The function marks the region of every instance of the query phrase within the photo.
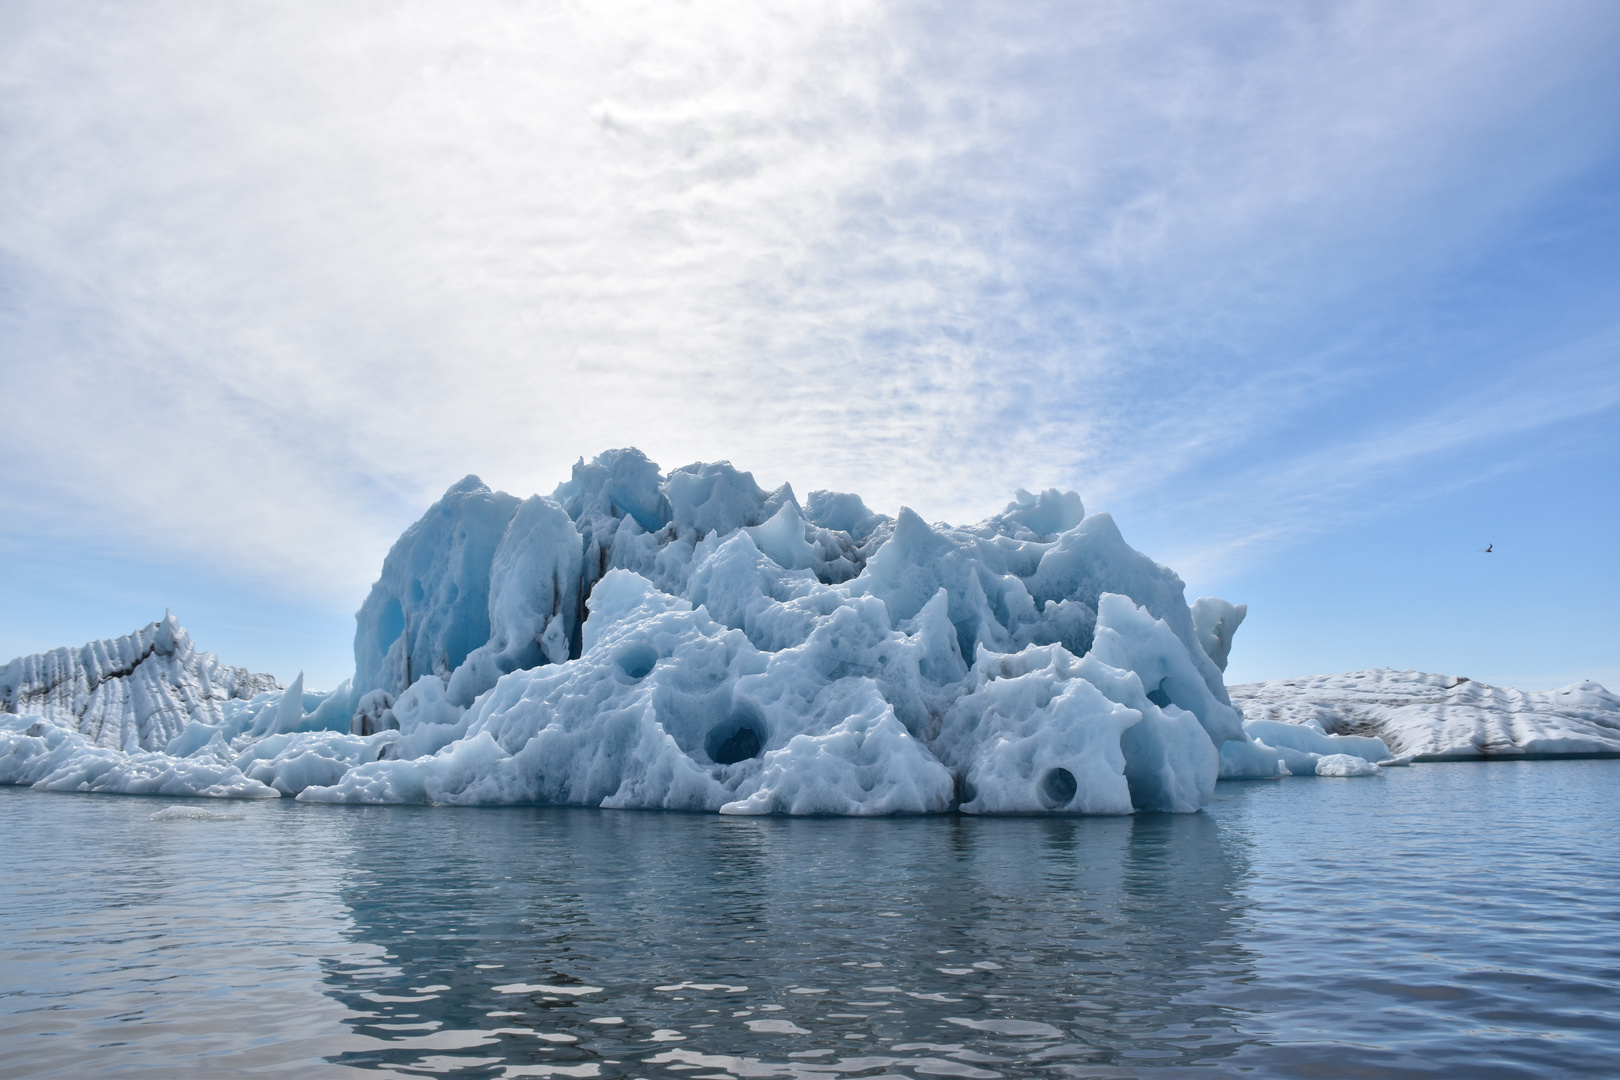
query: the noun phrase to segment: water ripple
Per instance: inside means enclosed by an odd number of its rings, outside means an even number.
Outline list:
[[[0,812],[12,871],[0,885],[8,916],[0,943],[0,1028],[9,1076],[280,1074],[491,1077],[870,1077],[1167,1076],[1210,1067],[1262,1076],[1364,1077],[1609,1075],[1620,1054],[1620,852],[1620,761],[1413,766],[1371,784],[1313,782],[1223,784],[1208,814],[1121,819],[751,819],[559,809],[447,810],[251,804],[226,828],[172,801],[0,791]]]

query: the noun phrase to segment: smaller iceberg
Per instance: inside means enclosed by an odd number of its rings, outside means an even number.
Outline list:
[[[192,722],[216,726],[224,723],[229,708],[281,688],[271,676],[224,664],[214,654],[198,650],[172,613],[125,636],[16,658],[0,669],[0,714],[24,714],[45,717],[78,733],[91,745],[124,751],[161,751]]]
[[[1317,759],[1314,766],[1315,775],[1327,777],[1350,777],[1376,775],[1380,769],[1377,765],[1361,757],[1350,754],[1332,754],[1322,756]]]
[[[1620,756],[1620,698],[1595,682],[1583,681],[1550,691],[1526,691],[1492,686],[1463,677],[1383,669],[1230,686],[1231,700],[1245,712],[1247,730],[1269,743],[1263,732],[1310,725],[1332,737],[1359,736],[1381,740],[1398,759],[1424,761]],[[1255,727],[1256,723],[1281,722],[1279,727]]]
[[[191,757],[173,757],[161,751],[132,750],[127,752],[99,746],[62,723],[29,716],[0,716],[0,784],[22,785],[48,791],[238,798],[277,798],[281,793],[244,775],[237,767],[213,754],[198,753]]]
[[[1253,779],[1281,775],[1371,775],[1379,764],[1405,764],[1404,760],[1393,758],[1388,747],[1381,739],[1349,735],[1327,735],[1315,721],[1299,724],[1262,720],[1245,720],[1243,728],[1253,741],[1248,744],[1229,742],[1222,749],[1221,773],[1222,779]],[[1339,759],[1353,758],[1369,767],[1365,772],[1343,772],[1346,767]],[[1323,762],[1330,759],[1335,762],[1324,771]]]

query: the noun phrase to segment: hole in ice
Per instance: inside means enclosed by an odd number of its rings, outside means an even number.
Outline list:
[[[1048,771],[1042,781],[1042,789],[1045,796],[1057,806],[1062,806],[1071,802],[1077,793],[1078,787],[1076,779],[1070,771],[1064,768],[1058,767]]]
[[[759,756],[763,750],[765,738],[762,721],[748,714],[735,714],[711,730],[705,742],[705,749],[711,760],[722,765],[728,765]]]
[[[743,726],[721,742],[712,757],[720,764],[731,764],[758,756],[761,748],[759,736],[751,727]]]
[[[1146,693],[1148,700],[1161,709],[1169,706],[1172,702],[1163,686],[1169,677],[1160,680],[1159,685]]]
[[[627,646],[619,652],[616,658],[617,663],[626,676],[633,680],[639,680],[647,676],[653,669],[659,658],[658,653],[649,645],[642,643]]]

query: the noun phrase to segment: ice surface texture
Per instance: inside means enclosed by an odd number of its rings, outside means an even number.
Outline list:
[[[816,491],[801,505],[789,485],[768,492],[727,462],[692,465],[665,474],[636,450],[616,450],[579,464],[552,497],[519,501],[468,478],[455,485],[396,544],[358,617],[351,739],[398,733],[381,757],[299,790],[303,801],[483,803],[535,802],[760,813],[869,815],[942,811],[1123,814],[1137,810],[1194,811],[1210,799],[1224,741],[1249,742],[1200,635],[1229,644],[1238,609],[1214,600],[1216,628],[1197,628],[1176,574],[1128,547],[1107,514],[1089,516],[1074,492],[1019,493],[1003,513],[971,528],[931,525],[904,508],[896,519],[874,513],[855,495]]]
[[[1420,761],[1573,756],[1620,756],[1620,698],[1595,682],[1579,682],[1557,690],[1536,692],[1495,687],[1460,677],[1384,669],[1232,686],[1233,699],[1244,711],[1250,732],[1267,742],[1255,724],[1269,721],[1313,726],[1330,735],[1362,735],[1381,739],[1393,753]]]
[[[1077,493],[1020,491],[1003,513],[970,528],[928,524],[910,510],[878,515],[854,494],[815,491],[802,505],[788,484],[770,492],[725,461],[662,471],[637,450],[617,450],[580,463],[550,497],[517,498],[463,478],[398,539],[357,616],[354,679],[328,694],[262,684],[213,662],[163,670],[164,692],[205,704],[123,724],[113,746],[85,709],[43,708],[37,657],[8,668],[10,717],[0,724],[0,781],[57,789],[262,797],[283,794],[320,802],[556,803],[768,814],[1004,813],[1194,811],[1210,799],[1225,742],[1251,745],[1204,641],[1223,659],[1242,609],[1202,600],[1197,623],[1176,574],[1130,548],[1106,513],[1088,516]],[[136,659],[152,651],[144,639],[111,651]]]
[[[197,650],[186,632],[170,614],[163,619],[122,637],[17,658],[0,670],[0,713],[29,714],[50,718],[81,734],[89,745],[128,751],[161,750],[191,722],[218,725],[224,721],[226,705],[280,689],[273,677],[222,664],[214,654]]]
[[[1178,576],[1128,546],[1108,514],[1088,515],[1074,492],[1018,493],[1003,513],[970,527],[929,524],[909,510],[882,516],[851,494],[814,491],[802,505],[788,484],[769,492],[725,461],[663,472],[636,450],[615,450],[578,465],[551,497],[516,498],[463,478],[396,542],[357,616],[354,678],[330,693],[277,688],[195,651],[173,620],[79,654],[172,658],[148,680],[191,707],[135,713],[111,743],[66,690],[50,699],[40,656],[6,668],[7,717],[0,720],[0,781],[50,789],[298,799],[324,803],[545,803],[771,814],[1192,812],[1209,802],[1217,777],[1373,776],[1412,743],[1361,724],[1327,725],[1316,714],[1234,710],[1221,674],[1245,608],[1204,597],[1189,608]],[[1595,687],[1588,713],[1614,721],[1616,700]],[[85,700],[120,667],[98,661]]]

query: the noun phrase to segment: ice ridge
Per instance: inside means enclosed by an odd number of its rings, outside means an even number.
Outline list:
[[[272,677],[222,663],[214,654],[195,649],[189,635],[170,613],[128,635],[16,658],[0,670],[0,713],[36,715],[61,723],[83,736],[89,745],[124,750],[161,750],[190,723],[221,724],[227,702],[243,701],[280,687]]]
[[[1620,698],[1595,682],[1581,681],[1549,692],[1497,687],[1458,676],[1380,669],[1231,686],[1233,701],[1243,707],[1249,731],[1258,733],[1257,724],[1311,726],[1330,736],[1363,736],[1382,740],[1393,753],[1421,761],[1510,758],[1620,756]]]

